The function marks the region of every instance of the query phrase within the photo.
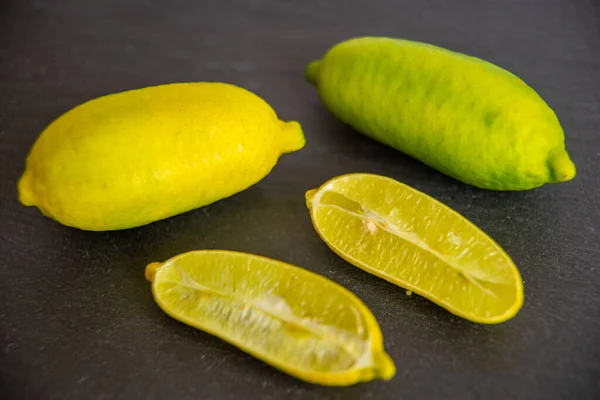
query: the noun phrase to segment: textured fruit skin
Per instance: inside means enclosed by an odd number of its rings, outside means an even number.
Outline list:
[[[575,175],[575,167],[565,150],[563,130],[555,114],[534,90],[513,74],[486,61],[427,44],[406,40],[381,37],[364,37],[344,41],[331,48],[322,60],[309,63],[306,72],[306,79],[315,85],[324,104],[339,119],[374,139],[399,150],[452,177],[478,187],[496,190],[523,190],[538,187],[544,184],[571,180]]]
[[[296,122],[283,122],[265,101],[248,91],[229,84],[200,82],[170,84],[144,88],[104,96],[75,107],[50,124],[34,144],[27,158],[25,171],[18,184],[20,201],[26,205],[35,205],[46,215],[66,225],[86,230],[113,230],[135,227],[191,210],[227,197],[251,186],[268,174],[282,154],[303,148],[305,141],[300,125]]]

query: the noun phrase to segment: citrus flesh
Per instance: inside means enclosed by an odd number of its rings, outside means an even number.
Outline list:
[[[307,192],[307,202],[316,231],[331,249],[351,264],[429,299],[457,315],[478,323],[499,323],[513,317],[521,307],[523,300],[523,286],[519,272],[509,256],[487,235],[464,217],[438,201],[408,186],[387,177],[369,174],[351,174],[332,179],[318,189]]]
[[[163,263],[148,264],[145,277],[152,282],[152,290],[156,303],[171,317],[225,340],[242,350],[291,375],[308,382],[326,385],[348,385],[377,378],[387,380],[395,374],[395,364],[384,351],[381,331],[375,318],[365,305],[352,293],[332,281],[304,269],[256,255],[226,251],[192,251],[175,257]]]

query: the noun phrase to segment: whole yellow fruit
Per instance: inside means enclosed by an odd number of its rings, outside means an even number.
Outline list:
[[[140,226],[203,206],[242,191],[265,177],[275,165],[280,155],[301,149],[306,142],[298,122],[282,122],[266,102],[247,90],[225,83],[198,82],[161,85],[108,95],[89,101],[69,111],[50,124],[33,145],[26,162],[26,169],[18,184],[20,200],[24,205],[36,206],[46,215],[65,225],[87,230],[115,230]]]

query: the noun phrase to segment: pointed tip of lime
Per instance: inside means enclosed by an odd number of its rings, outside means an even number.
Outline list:
[[[576,174],[576,168],[565,149],[563,147],[552,151],[548,159],[548,165],[550,172],[550,178],[552,183],[566,182],[572,180]]]
[[[305,72],[305,77],[308,82],[314,85],[316,85],[318,80],[318,74],[320,66],[321,61],[317,59],[317,61],[310,62],[307,66]]]
[[[306,205],[308,209],[311,209],[312,207],[312,201],[314,197],[318,190],[319,189],[314,189],[307,191],[305,194]]]
[[[306,141],[301,125],[296,121],[290,121],[286,122],[282,121],[281,137],[282,149],[282,153],[290,153],[301,149],[306,145]]]
[[[375,355],[374,365],[376,376],[380,379],[387,381],[391,379],[395,376],[396,372],[396,367],[394,362],[388,354],[382,351]]]
[[[159,262],[154,262],[152,263],[151,263],[146,266],[144,274],[145,274],[145,278],[150,282],[153,282],[158,268],[163,264]]]
[[[30,176],[27,172],[19,179],[18,186],[18,192],[19,200],[23,205],[28,206],[35,206],[35,200],[31,188],[30,180]]]

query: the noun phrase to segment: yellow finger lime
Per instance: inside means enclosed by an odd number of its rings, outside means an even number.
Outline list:
[[[20,200],[23,204],[36,206],[46,215],[66,225],[88,230],[111,230],[135,227],[191,210],[229,196],[247,188],[266,176],[274,166],[281,154],[301,149],[306,142],[298,122],[283,122],[265,101],[248,91],[230,84],[198,82],[163,85],[128,91],[97,98],[72,109],[50,124],[33,146],[27,159],[25,171],[18,185]]]
[[[157,304],[173,318],[227,341],[240,349],[293,376],[312,383],[338,386],[376,379],[390,380],[395,373],[394,363],[384,350],[381,331],[375,318],[365,305],[353,294],[339,285],[321,276],[298,267],[255,255],[228,251],[191,251],[177,256],[163,263],[148,264],[145,273],[147,279],[152,282],[152,291]]]
[[[506,321],[517,313],[523,302],[523,284],[518,270],[508,255],[488,236],[464,217],[436,200],[408,186],[386,177],[368,174],[351,174],[334,178],[317,189],[307,192],[307,203],[315,229],[331,249],[353,265],[427,298],[457,315],[475,322],[492,324]]]
[[[554,112],[534,90],[513,74],[486,61],[424,43],[384,37],[364,37],[345,41],[333,46],[321,60],[310,63],[306,70],[306,78],[316,86],[323,103],[336,117],[368,136],[405,153],[454,178],[481,188],[500,190],[523,190],[538,187],[544,184],[568,181],[576,175],[575,167],[565,149],[563,130]]]

